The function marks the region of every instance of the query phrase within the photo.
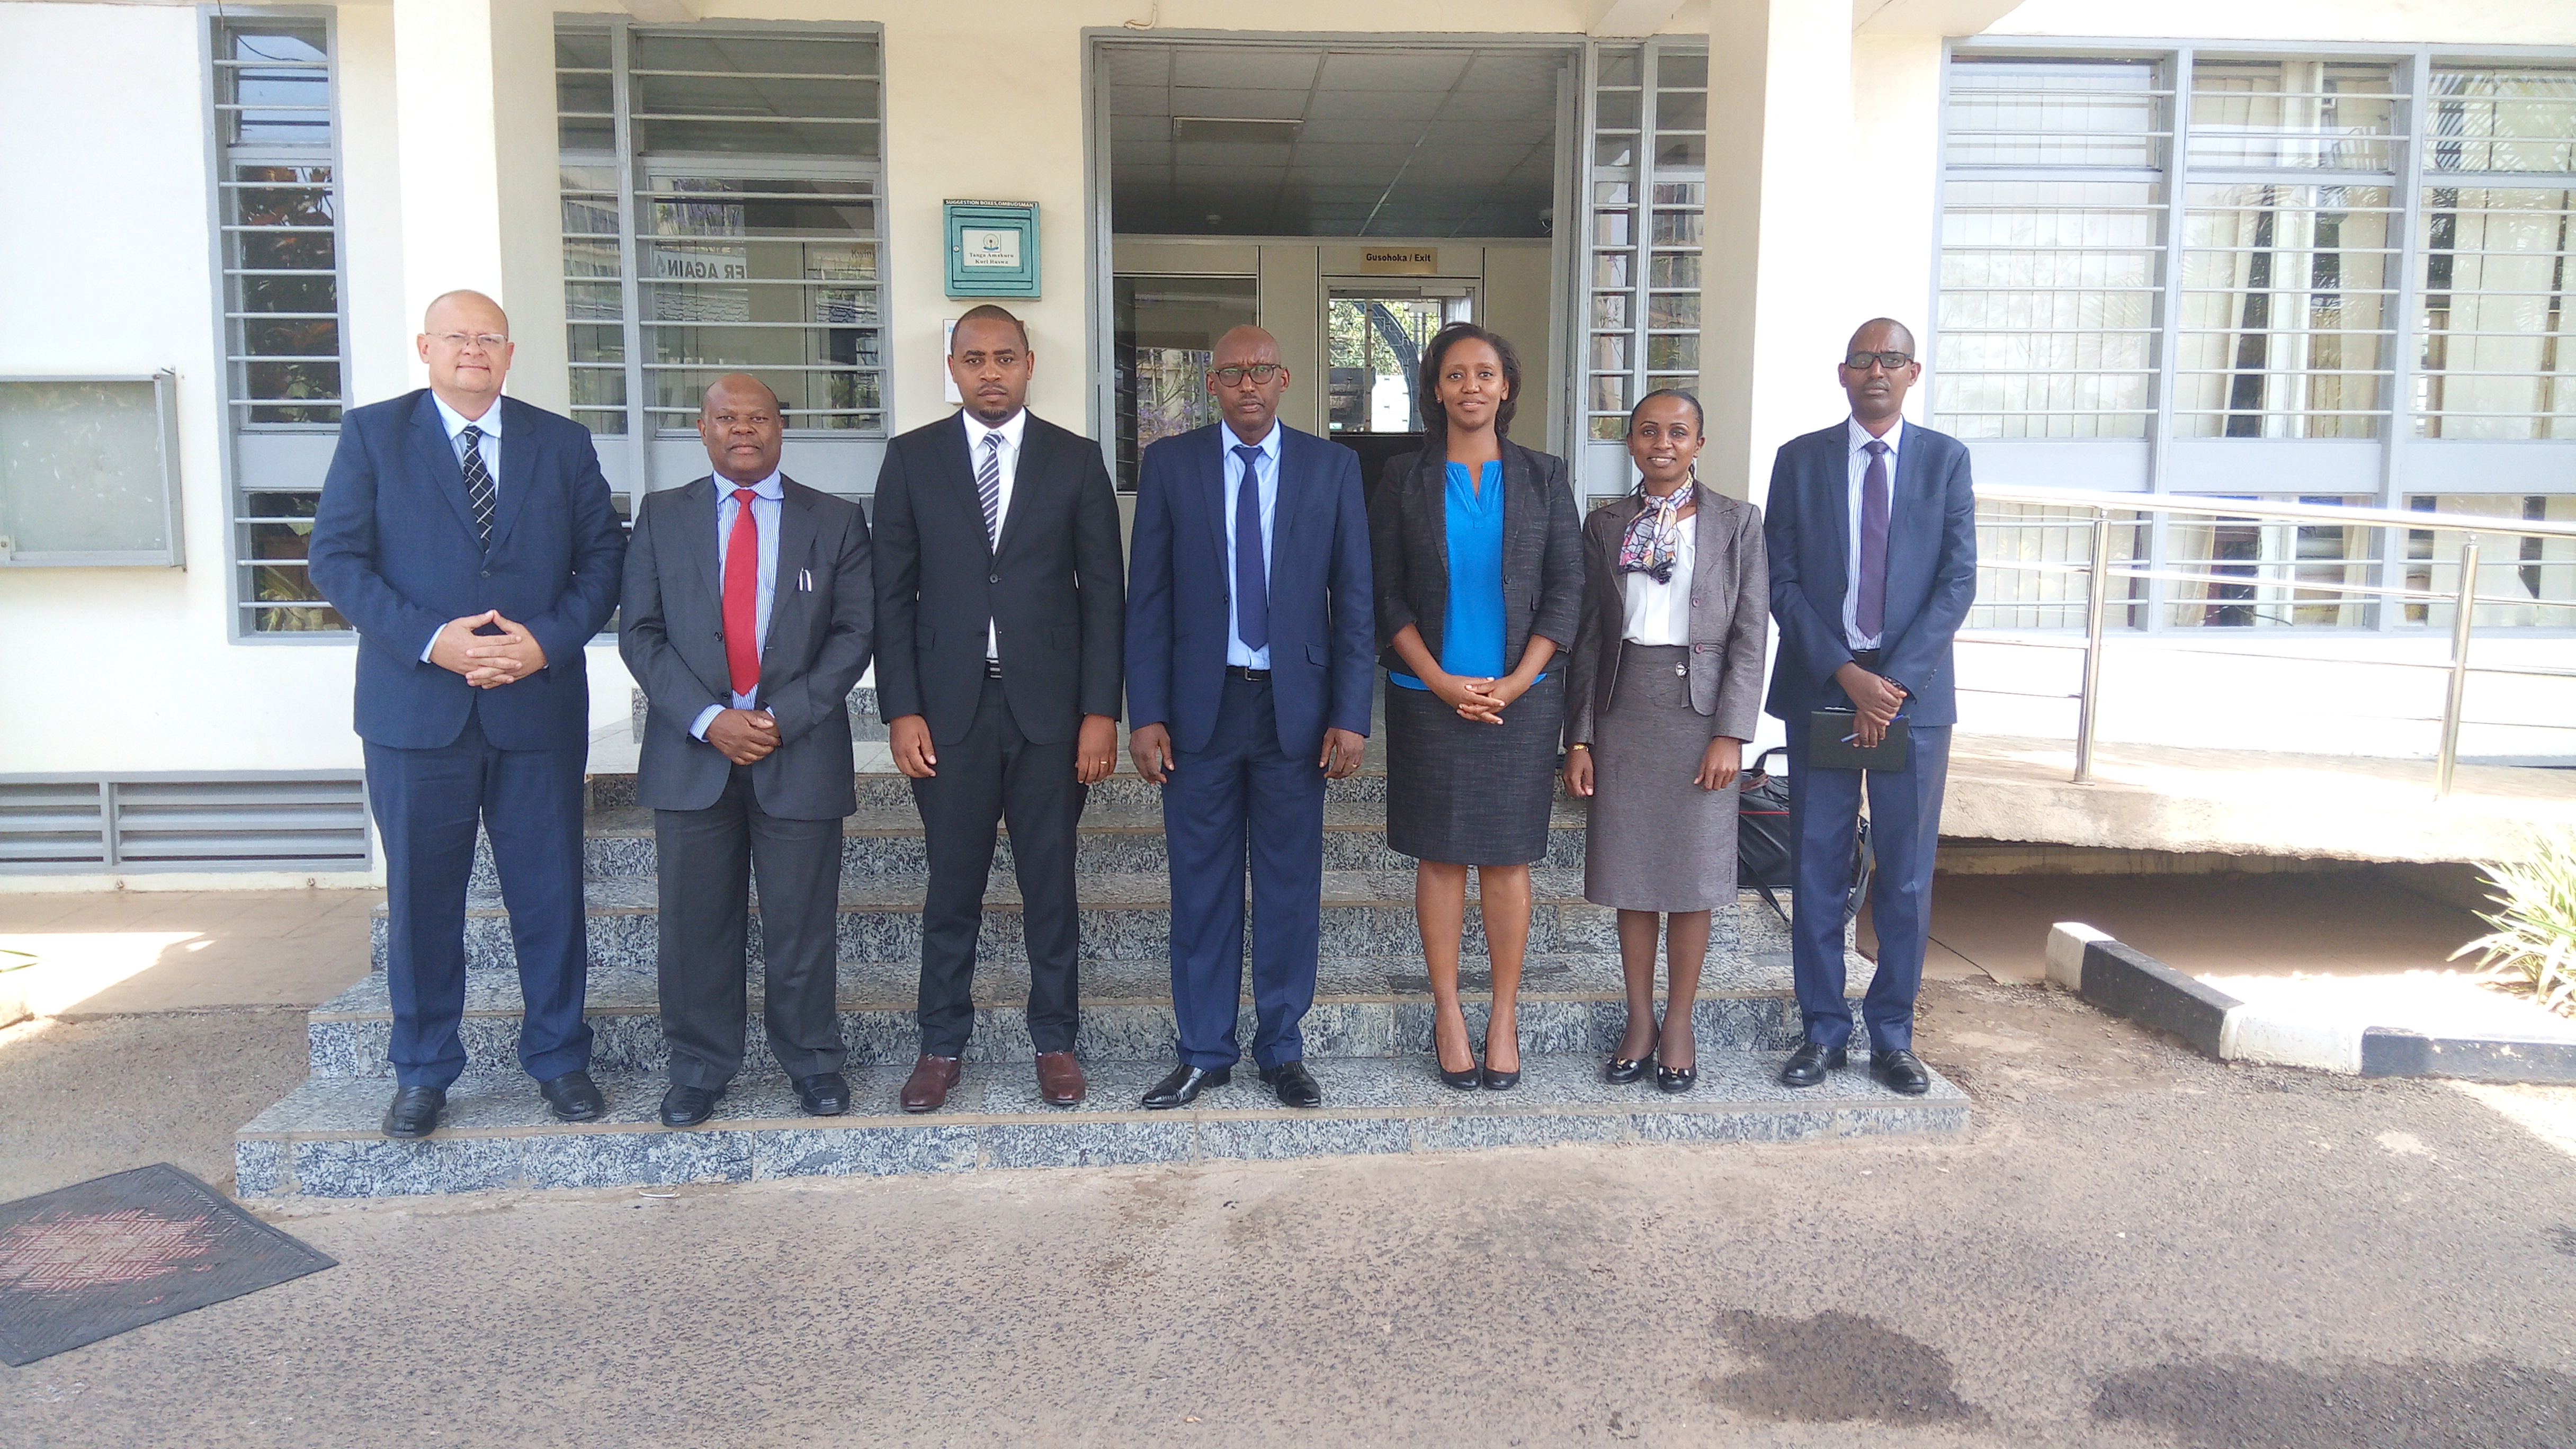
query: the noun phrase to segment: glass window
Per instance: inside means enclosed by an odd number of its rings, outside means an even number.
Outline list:
[[[1114,283],[1119,489],[1133,492],[1143,449],[1155,442],[1220,420],[1206,381],[1217,339],[1234,326],[1257,324],[1256,280],[1250,277],[1194,276],[1118,276]]]
[[[289,13],[214,19],[211,41],[223,318],[227,352],[224,386],[233,476],[232,510],[239,624],[244,634],[340,632],[349,626],[312,588],[304,562],[327,453],[293,441],[298,434],[335,433],[343,405],[344,350],[330,24],[326,18]]]
[[[1945,190],[1933,411],[1935,426],[1963,437],[2055,438],[2144,437],[2153,413],[2155,339],[2164,211],[2153,183],[2077,180],[1952,180]]]
[[[1702,249],[1705,240],[1707,53],[1657,42],[1638,47],[1602,47],[1595,52],[1591,194],[1586,235],[1591,246],[1584,410],[1586,437],[1607,441],[1625,437],[1628,411],[1639,397],[1662,388],[1698,392]]]
[[[882,297],[881,78],[875,37],[839,31],[773,35],[708,34],[616,24],[567,26],[557,38],[566,305],[574,415],[601,435],[674,434],[691,426],[704,388],[727,371],[751,372],[779,394],[790,431],[880,435],[885,431]]]

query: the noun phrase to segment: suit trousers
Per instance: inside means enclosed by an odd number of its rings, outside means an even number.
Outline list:
[[[1852,886],[1851,867],[1861,795],[1867,789],[1875,869],[1870,898],[1880,956],[1861,1011],[1872,1051],[1911,1049],[1913,1016],[1928,938],[1929,911],[1951,727],[1910,726],[1909,767],[1899,772],[1807,768],[1805,720],[1788,721],[1790,821],[1793,886],[1793,977],[1806,1039],[1828,1048],[1843,1046],[1854,1032],[1846,991],[1841,910]]]
[[[846,1054],[837,1014],[836,941],[843,821],[777,818],[760,808],[750,766],[733,765],[718,801],[707,809],[655,811],[660,926],[657,960],[660,1002],[672,1084],[720,1089],[742,1069],[747,1017],[747,917],[751,881],[756,866],[764,963],[764,1019],[773,1056],[791,1079],[840,1070]]]
[[[969,729],[958,739],[934,739],[937,774],[910,782],[925,829],[929,871],[923,913],[923,952],[918,1012],[923,1055],[962,1056],[973,1023],[973,980],[983,906],[1000,824],[1007,820],[1019,890],[1030,981],[1026,1019],[1033,1048],[1039,1053],[1073,1050],[1078,1022],[1078,905],[1075,872],[1076,829],[1089,792],[1076,776],[1076,738],[1049,744],[1032,743],[1018,727],[999,680],[986,679]]]
[[[584,1019],[587,960],[583,889],[584,748],[539,751],[503,750],[491,744],[480,729],[478,705],[450,745],[417,750],[365,743],[366,787],[386,856],[388,920],[387,977],[393,1021],[389,1054],[399,1085],[446,1088],[459,1077],[467,1060],[458,1034],[466,988],[465,908],[478,822],[490,837],[515,952],[525,1007],[517,1050],[522,1066],[540,1082],[588,1066],[592,1034]]]
[[[1313,1004],[1318,967],[1325,775],[1315,759],[1290,757],[1279,745],[1272,683],[1227,677],[1209,744],[1200,752],[1179,752],[1162,794],[1172,889],[1171,965],[1180,1062],[1215,1071],[1241,1059],[1237,1023],[1242,986],[1245,931],[1245,871],[1248,857],[1252,898],[1252,970],[1256,1024],[1252,1055],[1265,1070],[1303,1057],[1301,1022]]]

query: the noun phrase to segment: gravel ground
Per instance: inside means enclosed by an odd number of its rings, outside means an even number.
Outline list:
[[[2361,1081],[2210,1063],[2062,996],[2027,988],[1949,984],[1926,996],[1925,1055],[1977,1098],[1976,1125],[1960,1139],[1744,1147],[1563,1147],[1434,1157],[1084,1170],[381,1203],[268,1213],[344,1266],[0,1375],[0,1444],[96,1445],[1460,1444],[2032,1445],[2526,1448],[2576,1446],[2576,1154],[2576,1092]],[[162,1158],[220,1178],[228,1131],[302,1075],[296,1014],[236,1012],[102,1021],[0,1036],[0,1171],[14,1194]]]

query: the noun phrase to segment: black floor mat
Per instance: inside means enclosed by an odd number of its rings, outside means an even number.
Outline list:
[[[157,1321],[337,1265],[335,1260],[251,1216],[198,1179],[166,1163],[111,1175],[0,1205],[0,1362],[18,1367]]]

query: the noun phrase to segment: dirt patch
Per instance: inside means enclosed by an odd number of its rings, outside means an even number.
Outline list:
[[[1956,1395],[1954,1368],[1947,1354],[1864,1317],[1832,1311],[1799,1320],[1735,1310],[1719,1316],[1719,1333],[1737,1354],[1760,1360],[1758,1367],[1701,1381],[1709,1400],[1773,1422],[1828,1423],[1867,1421],[1891,1425],[1970,1425],[1984,1422],[1985,1412]]]
[[[2255,1443],[2275,1449],[2342,1449],[2361,1444],[2377,1449],[2562,1449],[2576,1442],[2576,1378],[2496,1358],[2458,1363],[2419,1359],[2306,1369],[2244,1357],[2161,1364],[2105,1382],[2090,1409],[2095,1422],[2133,1424],[2169,1433],[2184,1449],[2233,1449]]]

